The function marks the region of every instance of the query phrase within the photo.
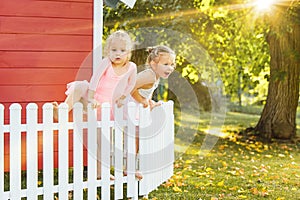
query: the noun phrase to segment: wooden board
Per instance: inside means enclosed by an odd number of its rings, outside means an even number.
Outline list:
[[[42,17],[65,18],[89,19],[92,19],[93,15],[93,5],[91,1],[82,1],[78,2],[72,1],[50,1],[28,0],[0,0],[0,16],[23,16]]]
[[[24,51],[0,51],[0,68],[19,68],[18,70],[23,70],[21,68],[36,68],[34,69],[42,68],[46,69],[55,68],[71,68],[75,69],[82,68],[92,68],[92,59],[89,52],[48,52],[28,51],[30,52]]]
[[[58,85],[65,84],[74,80],[78,80],[78,76],[86,78],[79,80],[90,80],[91,74],[91,69],[84,69],[80,70],[80,74],[77,75],[79,69],[51,68],[50,69],[44,68],[36,68],[38,69],[30,68],[21,69],[19,68],[0,68],[0,86],[30,86],[53,85]]]
[[[93,42],[92,36],[65,35],[52,35],[30,34],[1,34],[0,41],[0,51],[11,51],[15,50],[22,51],[39,51],[43,52],[56,51],[64,52],[69,51],[80,51],[78,52],[87,51],[91,51]]]
[[[11,33],[44,34],[50,34],[73,35],[87,35],[92,36],[93,25],[92,20],[88,19],[76,19],[56,18],[26,17],[4,16],[0,16],[0,20],[1,24],[0,29],[0,33]]]

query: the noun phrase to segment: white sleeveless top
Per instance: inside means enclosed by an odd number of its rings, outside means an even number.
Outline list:
[[[160,79],[158,79],[160,78],[156,79],[156,75],[154,71],[151,69],[146,69],[149,70],[154,74],[154,77],[155,81],[152,87],[148,89],[144,89],[142,88],[138,89],[138,93],[143,97],[147,99],[150,99],[151,98],[154,91],[158,86],[159,84]]]

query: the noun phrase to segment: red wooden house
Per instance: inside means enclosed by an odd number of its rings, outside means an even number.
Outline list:
[[[25,116],[25,108],[28,103],[33,102],[39,104],[39,122],[42,117],[41,115],[42,105],[47,102],[57,101],[62,102],[65,98],[65,94],[66,84],[74,80],[77,76],[77,73],[80,68],[81,78],[89,80],[92,73],[92,64],[91,60],[82,67],[82,63],[92,50],[93,46],[93,0],[0,0],[0,7],[0,103],[5,106],[5,123],[9,123],[9,107],[11,103],[19,103],[23,106],[22,113],[22,122],[26,121]],[[9,170],[7,166],[9,159],[9,139],[9,134],[5,134],[5,169]],[[25,155],[26,145],[22,143],[22,155]],[[42,159],[39,159],[39,167],[42,166]],[[22,141],[26,135],[22,134]],[[41,136],[39,141],[42,146]],[[43,156],[41,150],[39,156]],[[23,169],[27,166],[23,163]],[[0,156],[4,156],[2,151]]]
[[[1,0],[0,5],[0,87],[1,92],[0,97],[0,101],[6,107],[12,103],[16,103],[26,104],[30,102],[34,102],[40,104],[53,101],[63,101],[65,97],[64,93],[66,84],[74,79],[81,64],[87,55],[91,52],[93,44],[93,4],[92,0]],[[91,75],[92,70],[91,66],[86,66],[87,77]]]

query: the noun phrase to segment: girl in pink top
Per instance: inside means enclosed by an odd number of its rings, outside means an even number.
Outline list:
[[[72,110],[74,103],[81,102],[86,110],[87,103],[91,103],[94,108],[100,107],[102,103],[107,102],[111,104],[113,108],[116,103],[119,107],[123,105],[125,98],[129,95],[135,84],[137,71],[137,68],[135,63],[129,61],[131,56],[132,42],[128,34],[123,31],[116,31],[108,37],[104,51],[107,57],[102,60],[99,66],[93,74],[89,82],[85,81],[75,81],[68,84],[66,93],[67,97],[65,100],[69,107],[69,111]],[[58,103],[53,101],[54,109],[54,118],[58,119]],[[101,165],[100,158],[98,157],[97,178],[101,178]],[[97,151],[98,156],[100,155],[100,136],[97,139],[98,146]],[[111,175],[112,181],[115,177]]]
[[[104,51],[107,56],[101,62],[99,66],[93,74],[89,82],[85,81],[75,81],[68,84],[66,93],[67,97],[64,102],[68,104],[70,112],[76,102],[81,102],[86,110],[87,103],[92,103],[93,108],[98,108],[102,103],[107,102],[112,105],[116,103],[120,108],[124,103],[124,99],[129,95],[135,84],[137,71],[137,68],[135,63],[129,61],[131,56],[132,42],[129,35],[124,31],[119,30],[113,33],[108,37]],[[58,103],[53,101],[54,109],[54,119],[58,119]]]

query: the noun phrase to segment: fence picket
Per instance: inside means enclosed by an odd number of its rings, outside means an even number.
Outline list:
[[[27,127],[26,141],[26,145],[27,173],[27,193],[28,199],[33,200],[37,200],[37,196],[38,172],[38,145],[37,124],[37,113],[38,107],[35,103],[31,103],[27,105],[26,110],[27,110],[26,115],[26,121],[28,128]]]
[[[68,187],[67,189],[68,183],[68,176],[69,172],[68,167],[68,162],[69,158],[68,153],[68,140],[68,105],[65,103],[63,103],[59,105],[59,115],[58,144],[59,142],[58,149],[59,149],[58,154],[58,166],[59,180],[58,184],[59,190],[59,198],[62,199],[68,199]]]
[[[53,144],[53,105],[49,103],[47,103],[43,105],[43,177],[44,199],[54,199],[53,195],[54,193],[54,178],[53,165],[54,161]]]
[[[73,173],[74,191],[73,196],[75,200],[78,199],[83,199],[83,125],[82,127],[83,119],[83,108],[82,104],[78,103],[77,102],[74,106],[73,111],[74,126],[73,139]]]
[[[0,154],[1,152],[0,159],[0,197],[3,197],[4,195],[4,162],[4,107],[1,103],[0,105]]]
[[[140,180],[139,187],[139,194],[142,195],[146,195],[148,194],[150,190],[149,188],[152,188],[151,183],[152,185],[151,177],[152,179],[151,174],[148,173],[147,168],[151,164],[150,160],[152,159],[147,158],[148,152],[150,152],[151,146],[150,141],[146,141],[147,135],[148,133],[146,127],[142,126],[146,123],[146,119],[147,120],[145,115],[141,114],[143,110],[141,105],[140,104],[139,110],[140,114],[139,119],[139,128],[138,126],[139,134],[139,147],[140,165],[140,169],[143,174],[143,178],[144,179]]]
[[[10,196],[12,200],[16,199],[21,199],[21,109],[22,109],[20,104],[13,103],[10,107],[10,125],[11,123],[10,132],[10,155],[14,155],[15,159],[10,159],[10,192],[11,190]]]
[[[97,188],[96,184],[97,176],[97,110],[92,108],[92,107],[90,103],[88,106],[88,140],[87,144],[88,154],[88,199],[91,200],[95,200],[97,197]]]
[[[130,116],[128,121],[127,136],[126,134],[127,140],[127,197],[131,197],[134,199],[138,199],[137,180],[135,179],[136,165],[136,139],[135,141],[136,135],[136,127],[134,122],[135,122],[136,111],[136,107],[135,103],[131,102],[128,105],[128,115]]]
[[[164,146],[166,147],[165,156],[165,160],[167,161],[167,165],[164,171],[163,181],[164,180],[166,180],[170,178],[173,174],[173,162],[175,158],[174,151],[174,141],[175,137],[173,133],[174,133],[174,116],[173,105],[174,105],[172,101],[170,101],[166,106],[167,111],[168,115],[166,127],[164,135]]]
[[[106,151],[111,148],[110,147],[110,134],[111,130],[110,125],[110,106],[107,102],[102,104],[101,115],[101,120],[102,124],[101,129],[101,146],[100,144],[101,152],[101,179],[102,183],[101,192],[101,199],[110,199],[110,151]]]
[[[115,107],[115,113],[114,115],[115,117],[114,145],[114,162],[115,166],[114,167],[115,184],[114,191],[114,198],[115,200],[119,199],[123,199],[123,149],[123,109],[116,106]]]

